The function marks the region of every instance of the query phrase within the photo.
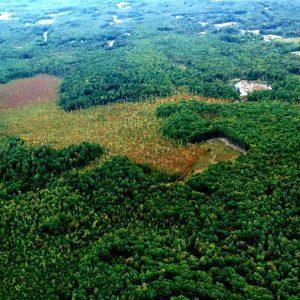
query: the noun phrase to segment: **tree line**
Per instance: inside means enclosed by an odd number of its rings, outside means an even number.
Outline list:
[[[299,111],[289,104],[263,102],[222,104],[205,104],[195,101],[163,106],[156,111],[158,116],[163,118],[162,133],[173,139],[181,139],[186,136],[185,142],[199,142],[199,137],[213,126],[248,146],[248,152],[234,161],[218,163],[182,182],[176,182],[173,177],[155,170],[149,166],[135,164],[124,157],[113,157],[100,166],[85,171],[80,168],[103,152],[96,145],[84,144],[56,151],[46,147],[30,147],[19,140],[11,140],[1,146],[0,165],[1,196],[0,201],[0,229],[1,253],[0,294],[7,298],[98,299],[132,298],[137,299],[188,299],[192,298],[209,299],[296,299],[300,296],[297,288],[299,221],[297,214],[297,202],[299,191]],[[11,174],[12,168],[17,174]]]

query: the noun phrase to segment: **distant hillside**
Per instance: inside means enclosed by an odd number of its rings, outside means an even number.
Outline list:
[[[276,99],[287,102],[299,102],[299,85],[300,65],[299,58],[292,53],[299,51],[299,1],[237,1],[169,1],[131,1],[125,2],[88,0],[83,2],[65,1],[38,2],[18,1],[12,4],[0,2],[1,47],[0,51],[1,63],[0,82],[6,82],[12,79],[46,73],[59,76],[64,78],[60,91],[59,105],[68,111],[111,102],[145,100],[173,95],[179,92],[190,93],[209,97],[239,100],[239,95],[234,86],[234,80],[255,80],[272,85],[273,90],[257,94],[250,99],[256,101]]]

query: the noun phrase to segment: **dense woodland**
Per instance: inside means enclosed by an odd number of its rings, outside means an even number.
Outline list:
[[[161,135],[184,144],[199,143],[216,138],[226,138],[247,152],[235,160],[213,164],[202,172],[191,174],[183,180],[144,164],[137,164],[122,156],[113,157],[97,167],[89,164],[106,152],[100,145],[86,142],[58,150],[46,145],[33,146],[17,137],[0,137],[0,299],[200,299],[295,300],[300,298],[298,277],[299,271],[300,126],[299,103],[300,58],[290,52],[300,51],[298,42],[263,41],[262,34],[276,34],[288,38],[300,37],[299,1],[164,1],[130,1],[131,9],[117,9],[115,1],[104,1],[100,4],[90,0],[85,3],[71,1],[63,7],[60,1],[47,2],[21,1],[12,5],[7,0],[0,3],[0,13],[5,9],[15,12],[18,19],[1,23],[0,38],[0,82],[44,73],[62,76],[59,105],[67,111],[117,101],[135,101],[170,95],[180,92],[227,99],[228,103],[205,103],[196,100],[162,105],[156,111],[156,116],[162,120]],[[233,86],[239,78],[271,83],[274,90],[253,92],[244,103]],[[64,13],[51,25],[34,25],[51,13]],[[235,26],[220,28],[213,26],[225,22],[237,22]],[[239,33],[241,29],[262,31],[259,35]],[[126,20],[122,23],[113,21],[111,16]],[[43,32],[48,32],[48,41],[43,40]]]
[[[19,1],[13,5],[8,2],[1,2],[0,7],[15,14],[15,19],[10,22],[1,22],[0,38],[1,42],[0,53],[1,61],[0,82],[6,82],[12,79],[43,73],[49,73],[63,77],[64,81],[61,87],[59,105],[65,109],[70,110],[117,101],[134,101],[173,94],[179,92],[187,92],[205,96],[238,100],[240,96],[234,87],[234,82],[240,79],[256,80],[272,84],[273,91],[251,96],[251,100],[258,101],[272,99],[290,102],[299,102],[299,87],[300,61],[298,56],[292,54],[300,49],[299,42],[283,43],[279,40],[264,42],[263,35],[273,34],[288,38],[300,37],[298,12],[300,5],[299,1],[230,1],[166,1],[162,3],[158,1],[129,1],[129,7],[117,8],[117,1],[104,1],[100,4],[90,0],[88,4],[72,1],[68,4],[55,1],[50,5],[44,0],[38,6],[35,2]],[[234,26],[217,27],[214,25],[234,21]],[[260,35],[253,34],[250,30],[260,30]],[[40,20],[52,22],[39,24]],[[47,33],[47,40],[42,36]]]
[[[298,299],[300,295],[298,287],[299,235],[298,201],[299,193],[299,111],[287,104],[274,103],[224,104],[204,104],[197,102],[183,102],[177,105],[164,105],[157,110],[157,116],[165,118],[162,134],[189,142],[198,142],[214,135],[213,130],[218,130],[218,135],[229,137],[249,151],[233,162],[219,163],[210,167],[204,172],[191,176],[183,184],[145,165],[138,166],[124,157],[115,157],[101,166],[87,171],[76,170],[103,152],[98,146],[88,143],[57,151],[45,147],[31,148],[18,139],[10,139],[0,153],[1,198],[0,210],[1,254],[0,293],[8,298],[91,299],[185,299],[189,298],[216,299]]]

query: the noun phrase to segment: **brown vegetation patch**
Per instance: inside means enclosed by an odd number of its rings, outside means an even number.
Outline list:
[[[61,81],[58,77],[46,75],[42,75],[40,76],[34,77],[15,80],[10,82],[6,84],[0,84],[0,110],[3,110],[23,106],[29,104],[47,102],[55,102],[58,96],[57,93],[58,87]]]
[[[240,153],[219,141],[197,145],[183,145],[178,142],[167,139],[161,135],[160,129],[164,120],[155,117],[155,110],[162,104],[194,99],[201,101],[218,102],[223,102],[223,100],[209,99],[183,94],[161,99],[137,103],[118,103],[101,106],[92,107],[88,109],[75,111],[68,113],[58,108],[56,103],[42,103],[4,111],[0,112],[0,116],[4,125],[0,130],[0,135],[12,135],[19,136],[33,145],[48,144],[57,149],[87,141],[98,143],[105,148],[105,155],[93,165],[98,165],[110,157],[118,155],[124,155],[138,163],[146,163],[168,172],[177,173],[184,177],[193,170],[203,170],[211,164],[219,161],[231,159],[238,157]]]
[[[226,103],[233,102],[232,100],[224,99],[211,98],[200,96],[190,94],[186,93],[181,93],[169,97],[163,98],[159,98],[155,100],[155,103],[158,103],[159,105],[164,103],[168,103],[184,101],[189,101],[194,100],[207,102],[212,103]]]

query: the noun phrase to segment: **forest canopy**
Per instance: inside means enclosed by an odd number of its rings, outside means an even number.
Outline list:
[[[18,106],[18,100],[0,110],[0,299],[202,299],[293,300],[300,299],[299,281],[300,117],[299,103],[300,97],[300,37],[299,0],[253,0],[145,1],[131,0],[127,2],[86,0],[82,1],[16,1],[2,0],[0,4],[0,83],[4,84],[15,79],[47,74],[35,82],[45,83],[50,77],[55,83],[48,91],[54,97],[38,102],[38,86],[29,90],[33,100]],[[136,149],[129,144],[141,144],[138,158],[147,154],[151,146],[156,159],[160,154],[157,144],[169,149],[169,161],[178,153],[191,164],[190,152],[177,150],[188,145],[199,151],[199,162],[206,155],[206,162],[201,169],[193,169],[180,176],[116,153],[116,149]],[[219,159],[211,148],[215,141],[235,152],[229,159]],[[135,137],[123,145],[116,137],[127,128],[134,129]],[[122,107],[119,102],[148,101],[143,103],[122,103],[127,105],[156,104],[140,110],[135,106]],[[95,132],[109,140],[105,147],[96,143]],[[7,85],[0,85],[0,104],[11,98],[3,93]],[[31,139],[27,132],[40,133],[39,139]],[[238,86],[252,86],[245,95]],[[15,130],[24,138],[9,136]],[[25,98],[25,87],[17,92]],[[112,151],[112,143],[122,144]],[[59,83],[59,97],[54,93]],[[117,122],[133,126],[116,126]],[[142,132],[143,125],[152,130]],[[50,142],[46,146],[36,140]],[[143,138],[149,143],[144,147]]]
[[[275,102],[228,104],[206,104],[194,101],[162,106],[157,111],[157,115],[165,118],[161,132],[172,138],[180,138],[183,127],[187,141],[199,142],[210,128],[216,126],[222,133],[243,144],[249,151],[232,162],[218,163],[180,183],[167,176],[157,176],[157,171],[145,166],[139,166],[124,157],[114,157],[101,166],[85,171],[78,169],[102,153],[99,147],[87,143],[58,151],[45,147],[29,147],[20,140],[10,139],[0,153],[0,179],[2,183],[0,200],[1,274],[0,294],[13,298],[42,298],[81,299],[98,298],[102,299],[123,298],[145,299],[170,298],[187,299],[197,297],[203,299],[297,299],[300,295],[297,287],[299,222],[298,214],[299,184],[299,110],[289,105]],[[18,176],[11,172],[12,166],[18,166]],[[211,113],[216,114],[214,119],[209,118]],[[65,164],[66,168],[62,173],[61,166]],[[32,180],[28,182],[28,171]]]
[[[300,5],[298,1],[268,1],[263,4],[259,1],[173,1],[169,0],[162,3],[158,1],[133,1],[120,5],[112,1],[100,3],[90,0],[86,3],[53,1],[51,8],[45,1],[41,3],[22,1],[9,5],[1,1],[0,8],[11,11],[11,21],[1,21],[0,41],[2,41],[0,51],[1,63],[0,82],[5,83],[12,79],[46,73],[63,77],[63,83],[60,89],[59,105],[67,111],[111,102],[144,100],[172,95],[179,92],[185,92],[208,97],[238,100],[240,96],[234,85],[239,80],[250,80],[271,84],[273,89],[271,92],[260,92],[249,96],[250,101],[270,100],[274,99],[289,102],[299,102],[300,90],[299,86],[300,65],[299,56],[295,55],[299,49],[299,20],[297,12]]]

